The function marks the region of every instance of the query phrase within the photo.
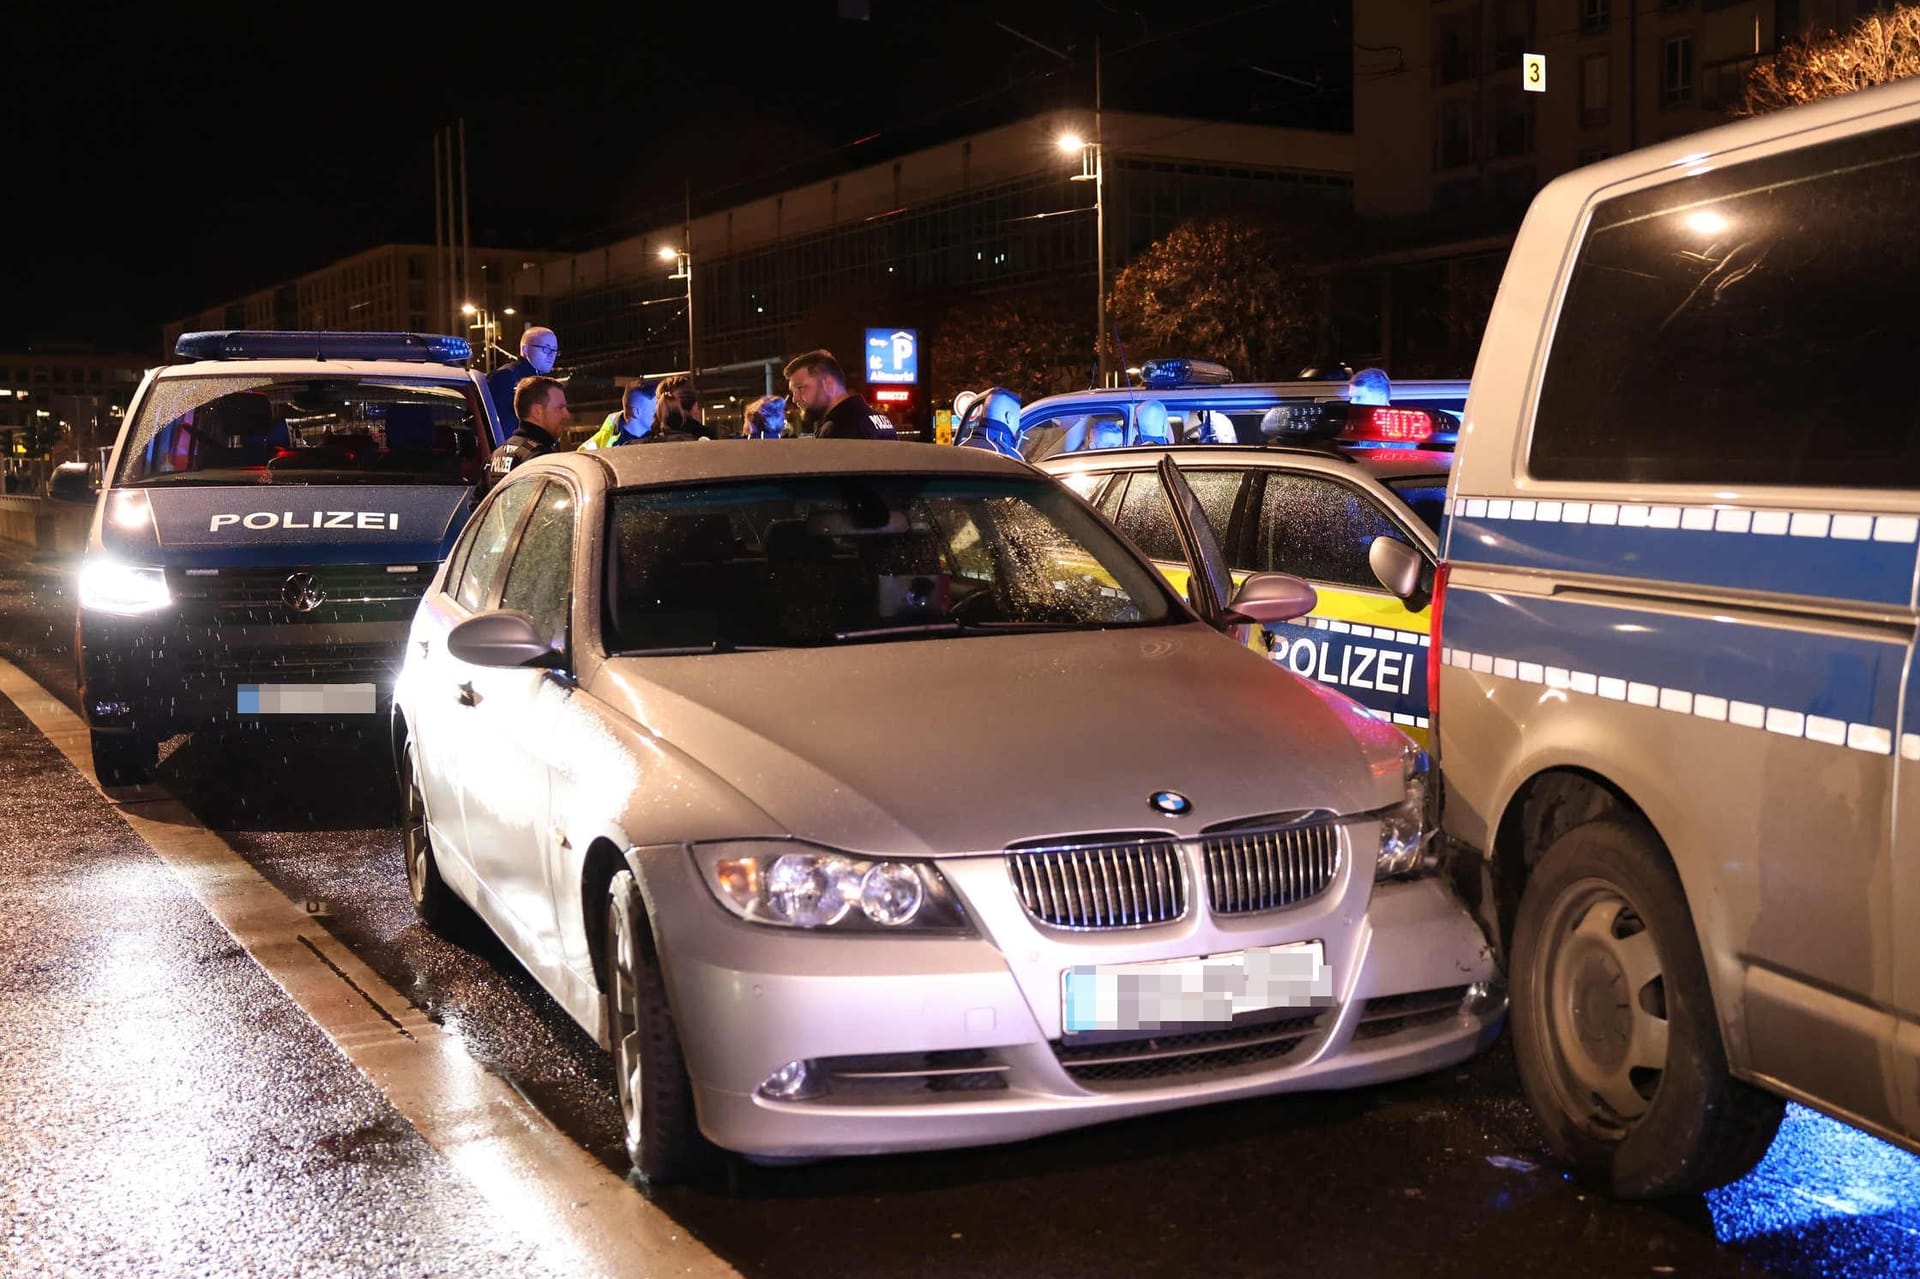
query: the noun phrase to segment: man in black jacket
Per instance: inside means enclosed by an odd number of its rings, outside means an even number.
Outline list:
[[[541,326],[531,326],[522,335],[519,347],[519,358],[489,374],[486,383],[490,400],[503,430],[514,420],[508,415],[516,410],[514,395],[516,387],[525,379],[536,376],[546,376],[551,373],[557,360],[558,342],[552,329]]]
[[[802,408],[809,419],[817,423],[816,432],[818,438],[898,439],[894,425],[885,415],[874,410],[858,395],[848,391],[841,365],[829,351],[814,350],[795,358],[787,364],[784,371],[794,403]]]
[[[571,420],[564,387],[553,378],[535,376],[521,380],[514,392],[513,401],[519,428],[493,453],[488,466],[488,488],[498,483],[517,465],[555,451]]]

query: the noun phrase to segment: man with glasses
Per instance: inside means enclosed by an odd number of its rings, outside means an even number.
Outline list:
[[[525,330],[520,340],[518,359],[494,371],[487,379],[488,394],[494,408],[499,432],[495,442],[502,442],[504,435],[515,429],[518,420],[514,408],[514,392],[520,382],[530,377],[544,377],[551,373],[557,359],[558,342],[553,330],[540,326],[531,326]]]

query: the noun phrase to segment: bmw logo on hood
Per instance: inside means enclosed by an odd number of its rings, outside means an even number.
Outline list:
[[[1172,791],[1160,791],[1152,794],[1149,798],[1150,805],[1159,812],[1171,815],[1183,815],[1189,812],[1192,806],[1191,802],[1185,795]]]

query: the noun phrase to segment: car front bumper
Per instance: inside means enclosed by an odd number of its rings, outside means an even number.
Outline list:
[[[722,911],[687,867],[650,875],[659,949],[705,1135],[723,1148],[763,1157],[809,1157],[933,1149],[1007,1142],[1114,1119],[1263,1094],[1343,1088],[1404,1078],[1458,1063],[1491,1045],[1505,1011],[1504,990],[1484,936],[1457,899],[1433,878],[1376,885],[1348,859],[1327,893],[1293,908],[1216,922],[1203,909],[1179,923],[1100,934],[1067,932],[1034,924],[1012,899],[1000,858],[944,860],[940,868],[968,904],[979,938],[825,936],[741,923]],[[1197,956],[1319,940],[1333,973],[1332,999],[1218,1027],[1201,1023],[1097,1045],[1063,1033],[1059,974],[1065,967]],[[777,1100],[760,1090],[771,1074],[793,1061],[809,1062],[820,1094],[805,1100]]]

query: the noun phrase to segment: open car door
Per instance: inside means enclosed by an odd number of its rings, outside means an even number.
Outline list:
[[[1195,609],[1210,625],[1229,631],[1240,619],[1230,613],[1228,605],[1233,593],[1232,579],[1222,548],[1201,504],[1190,488],[1173,457],[1162,457],[1156,469],[1173,515],[1176,531],[1189,564],[1188,599]]]

